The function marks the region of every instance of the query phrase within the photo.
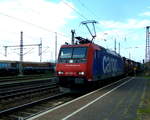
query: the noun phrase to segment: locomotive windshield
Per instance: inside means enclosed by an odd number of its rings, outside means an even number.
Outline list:
[[[60,58],[85,58],[86,56],[86,52],[87,48],[85,47],[73,47],[75,48],[71,47],[73,48],[61,48],[60,53]]]
[[[71,58],[72,54],[73,48],[62,48],[60,51],[60,58]]]
[[[68,63],[69,58],[70,59],[73,59],[74,60],[73,63],[83,62],[83,59],[85,61],[87,51],[87,47],[70,47],[68,48],[61,48],[60,51],[59,58],[59,62],[64,62]]]
[[[74,48],[73,51],[72,58],[85,58],[86,56],[86,49],[88,48],[84,47],[77,47],[79,48]]]

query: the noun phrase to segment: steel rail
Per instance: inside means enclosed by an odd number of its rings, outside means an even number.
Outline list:
[[[16,110],[21,108],[30,106],[36,104],[40,103],[41,102],[46,101],[46,100],[55,98],[63,95],[68,94],[64,92],[65,93],[61,93],[51,96],[41,99],[38,100],[33,102],[28,103],[14,107],[0,111],[0,115],[7,114],[5,113],[16,111]]]
[[[6,79],[18,79],[27,78],[31,78],[42,77],[46,77],[44,76],[48,77],[50,75],[46,74],[39,74],[37,75],[36,73],[35,75],[31,75],[17,76],[10,76],[0,77],[0,80],[4,79],[8,80]]]
[[[29,85],[22,87],[17,88],[19,87],[13,88],[9,88],[3,89],[5,88],[1,89],[0,90],[0,96],[2,96],[4,94],[10,94],[14,92],[17,92],[25,90],[38,88],[47,86],[56,84],[57,83],[48,82],[47,83],[43,83],[41,86],[41,83],[37,84],[33,85],[35,84],[31,85],[33,84]]]
[[[37,79],[37,77],[31,77],[29,78],[17,78],[13,79],[15,78],[11,79],[3,79],[1,80],[0,78],[0,83],[7,82],[13,81],[11,82],[21,80],[23,80],[21,81],[26,80],[32,80],[30,79],[34,80],[32,79]],[[51,77],[44,77],[44,79],[49,79]]]
[[[14,81],[10,82],[0,83],[0,89],[8,87],[8,86],[11,87],[23,85],[34,83],[38,83],[36,82],[40,83],[41,81],[41,83],[49,81],[53,81],[51,82],[55,81],[55,77],[51,78],[45,78],[37,79],[29,80],[25,81],[27,80],[21,81]]]
[[[15,85],[15,83],[26,82],[35,81],[40,80],[38,81],[43,80],[50,80],[56,78],[54,77],[45,77],[43,78],[29,78],[17,79],[13,80],[15,79],[5,80],[0,80],[0,86],[4,84],[10,84],[14,83]],[[19,82],[19,80],[20,80],[20,81]]]
[[[9,98],[23,95],[28,94],[34,93],[42,90],[51,89],[59,86],[56,84],[51,84],[51,86],[47,86],[43,88],[42,86],[37,89],[35,87],[34,89],[32,88],[28,89],[28,91],[21,91],[23,90],[19,91],[16,91],[17,93],[7,95],[1,96],[0,95],[0,99],[5,99]],[[54,87],[54,85],[55,85],[55,86]]]

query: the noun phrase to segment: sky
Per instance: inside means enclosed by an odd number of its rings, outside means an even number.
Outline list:
[[[71,43],[71,29],[75,29],[76,33],[75,36],[80,36],[91,39],[91,37],[85,26],[81,24],[82,21],[91,20],[95,20],[99,23],[95,24],[97,37],[93,42],[104,47],[108,49],[114,50],[114,42],[116,39],[116,51],[119,52],[119,43],[120,45],[120,55],[134,60],[140,62],[145,58],[145,48],[146,40],[145,36],[146,32],[146,26],[150,26],[150,0],[144,0],[146,1],[138,0],[76,0],[0,0],[0,60],[19,60],[19,47],[7,47],[7,56],[5,56],[5,51],[4,46],[14,46],[20,44],[20,32],[23,31],[23,45],[39,44],[42,40],[42,61],[55,61],[55,40],[57,34],[57,55],[60,48],[60,46],[66,42]],[[39,52],[38,46],[31,46],[29,47],[24,47],[23,51],[24,55],[23,60],[26,61],[40,61]],[[93,30],[91,26],[90,25],[90,29]]]

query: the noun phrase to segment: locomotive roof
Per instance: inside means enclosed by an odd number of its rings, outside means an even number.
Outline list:
[[[111,54],[115,56],[121,57],[119,54],[114,51],[107,49],[106,48],[106,52]]]
[[[61,48],[72,47],[87,47],[92,46],[98,49],[105,49],[105,48],[99,45],[92,43],[87,43],[85,44],[76,44],[72,45],[70,44],[66,45],[62,45]]]
[[[79,44],[69,45],[71,44],[67,45],[63,45],[61,46],[62,48],[69,47],[90,47],[88,46],[92,43],[89,43],[85,44]]]
[[[106,52],[119,57],[121,55],[118,54],[114,51],[107,49],[99,45],[92,43],[88,43],[86,44],[82,44],[68,45],[62,45],[61,48],[74,47],[89,47],[91,44],[95,49],[99,50],[99,49],[103,50],[107,51]]]

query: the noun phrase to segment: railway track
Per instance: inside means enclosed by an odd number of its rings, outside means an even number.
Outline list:
[[[23,80],[19,81],[7,82],[1,83],[0,81],[0,92],[8,91],[12,89],[17,89],[18,87],[18,89],[23,87],[24,86],[30,86],[34,84],[34,85],[38,85],[39,83],[39,85],[44,83],[51,82],[57,82],[55,78],[43,78],[41,79],[40,77],[39,79],[35,79],[31,80],[33,79],[27,80],[25,80],[21,81]]]
[[[37,80],[37,79],[30,81],[29,80],[13,82],[8,82],[4,84],[0,84],[0,120],[15,120],[22,119],[20,120],[26,119],[36,114],[38,114],[43,111],[50,109],[56,106],[65,102],[66,101],[72,100],[74,97],[70,96],[67,95],[67,92],[65,93],[60,92],[60,91],[59,87],[57,83],[54,79],[50,78],[49,79],[45,78],[46,79],[41,79]]]
[[[39,114],[39,113],[49,109],[59,104],[60,103],[56,104],[56,99],[56,98],[60,99],[64,97],[62,96],[66,94],[67,93],[56,93],[58,94],[49,95],[51,96],[44,97],[40,99],[25,103],[25,104],[20,105],[12,107],[9,108],[1,111],[0,114],[0,120],[16,120],[20,119],[23,120],[31,117],[37,114]],[[54,102],[55,104],[53,104]],[[48,105],[49,103],[49,107]]]
[[[4,91],[0,90],[3,92],[0,92],[0,108],[1,110],[9,108],[11,106],[15,106],[20,104],[24,104],[27,101],[32,101],[32,99],[36,99],[40,98],[41,94],[42,96],[46,95],[45,96],[57,93],[59,90],[59,86],[55,83],[47,82],[49,83],[40,83],[40,86],[39,84],[33,85],[35,84],[28,86],[29,85],[25,86],[22,86],[22,88],[15,88],[15,87],[12,89],[7,90],[9,91],[3,90]],[[36,98],[37,97],[39,98]]]
[[[24,84],[21,82],[18,86],[18,84],[11,87],[6,88],[0,87],[0,120],[24,120],[29,118],[40,113],[53,108],[59,105],[74,99],[82,95],[72,95],[65,93],[63,93],[59,91],[59,87],[56,83],[51,81],[52,80],[46,81],[48,80],[42,81],[43,80],[39,81],[31,82],[26,82],[29,84]]]
[[[72,100],[80,96],[81,96],[81,93],[80,95],[78,94],[74,95],[73,93],[73,95],[66,93],[62,93],[58,92],[54,94],[52,94],[49,96],[43,96],[43,98],[36,100],[32,101],[34,102],[29,102],[25,104],[15,107],[10,108],[2,112],[0,112],[0,115],[2,115],[2,117],[0,117],[0,120],[2,119],[3,120],[25,120],[30,118],[36,115],[51,109],[55,108],[55,107],[60,105],[64,103]],[[102,87],[106,85],[107,85],[109,84],[104,84],[100,87]],[[84,94],[85,94],[87,93],[83,93],[82,95]],[[126,77],[125,79],[127,79]],[[113,82],[115,82],[114,80]]]
[[[36,92],[41,91],[46,89],[50,89],[56,87],[58,87],[56,83],[54,83],[48,82],[50,83],[45,83],[41,85],[37,86],[37,85],[32,86],[32,85],[24,87],[25,88],[19,88],[7,90],[3,89],[5,90],[1,90],[0,95],[0,100],[5,99],[11,98],[14,97],[25,94]]]
[[[49,75],[45,74],[47,75],[44,74],[41,74],[39,75],[32,75],[18,76],[12,76],[4,77],[0,77],[0,83],[7,82],[19,81],[30,80],[38,79],[41,78],[39,79],[44,78],[46,79],[47,77],[47,79],[53,76]]]
[[[0,120],[1,120],[1,116],[7,116],[7,113],[9,113],[16,110],[39,102],[48,99],[58,96],[65,93],[60,93],[59,88],[59,87],[56,82],[56,81],[51,78],[52,79],[49,79],[45,78],[47,79],[43,79],[28,81],[20,81],[12,83],[13,82],[8,83],[10,82],[4,84],[0,84]],[[6,120],[8,120],[7,118]]]
[[[73,96],[66,93],[57,93],[57,94],[42,98],[38,100],[32,101],[34,102],[29,102],[25,104],[20,105],[15,107],[12,107],[8,109],[6,109],[0,112],[0,120],[25,120],[36,115],[53,108],[59,105],[69,101],[76,98],[77,97],[79,96]]]

